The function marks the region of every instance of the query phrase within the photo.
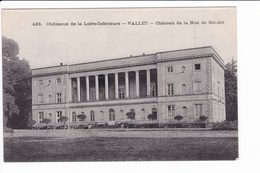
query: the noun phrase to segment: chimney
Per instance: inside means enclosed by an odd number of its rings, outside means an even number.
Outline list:
[[[145,53],[142,54],[145,55]]]
[[[60,63],[60,66],[64,65],[62,64],[64,63]]]

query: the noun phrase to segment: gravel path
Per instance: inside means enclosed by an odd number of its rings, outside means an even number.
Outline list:
[[[214,131],[202,129],[200,130],[196,129],[192,130],[191,129],[187,130],[173,129],[121,129],[73,129],[65,130],[16,130],[12,133],[4,133],[4,137],[8,138],[11,137],[40,137],[63,138],[79,138],[102,137],[117,137],[122,138],[126,137],[147,138],[173,138],[194,137],[238,137],[238,131]]]

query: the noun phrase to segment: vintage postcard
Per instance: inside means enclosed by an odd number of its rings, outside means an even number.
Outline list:
[[[195,8],[111,8],[89,9],[2,9],[2,32],[3,96],[4,154],[4,162],[97,161],[172,161],[195,160],[234,160],[238,159],[237,96],[237,23],[235,7],[199,7]]]

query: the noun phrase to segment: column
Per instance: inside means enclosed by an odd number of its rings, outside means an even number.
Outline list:
[[[78,102],[80,102],[80,77],[77,77],[77,94]]]
[[[140,89],[139,84],[139,71],[136,71],[136,97],[140,97],[140,94],[139,87]]]
[[[86,100],[89,101],[89,76],[86,76]]]
[[[118,99],[119,98],[118,91],[118,73],[115,73],[115,98]]]
[[[96,75],[95,78],[95,82],[96,96],[96,100],[99,100],[99,84],[98,75]]]
[[[147,76],[147,96],[150,96],[150,70],[149,68],[146,72]]]
[[[128,72],[125,72],[125,86],[126,98],[129,98],[129,77]]]
[[[68,85],[68,101],[71,102],[72,102],[72,78],[69,78]]]
[[[105,99],[108,100],[109,98],[109,94],[108,91],[109,93],[108,88],[108,74],[105,74]]]

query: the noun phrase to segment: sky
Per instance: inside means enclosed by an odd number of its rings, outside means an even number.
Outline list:
[[[39,9],[35,10],[29,9],[10,9],[2,11],[2,35],[6,37],[14,40],[19,44],[20,50],[19,57],[28,60],[32,68],[36,68],[59,65],[60,63],[67,64],[71,64],[126,57],[159,52],[197,47],[212,46],[227,64],[232,58],[237,58],[237,38],[236,15],[236,9],[231,7],[227,8],[221,8],[144,8],[132,9],[128,8],[122,9]],[[91,26],[84,26],[84,22],[116,22],[121,25]],[[56,23],[68,23],[69,26],[47,26],[47,22]],[[156,22],[174,22],[176,25],[156,25]],[[129,25],[128,22],[141,22],[148,23],[148,25]],[[71,26],[71,22],[76,23],[81,22],[83,26]],[[220,21],[222,24],[209,24],[209,21]],[[198,21],[200,24],[190,24],[191,21]],[[41,26],[32,26],[36,22],[41,23]],[[177,21],[183,23],[177,26]],[[201,24],[203,20],[207,24]],[[184,21],[188,23],[184,25]]]

